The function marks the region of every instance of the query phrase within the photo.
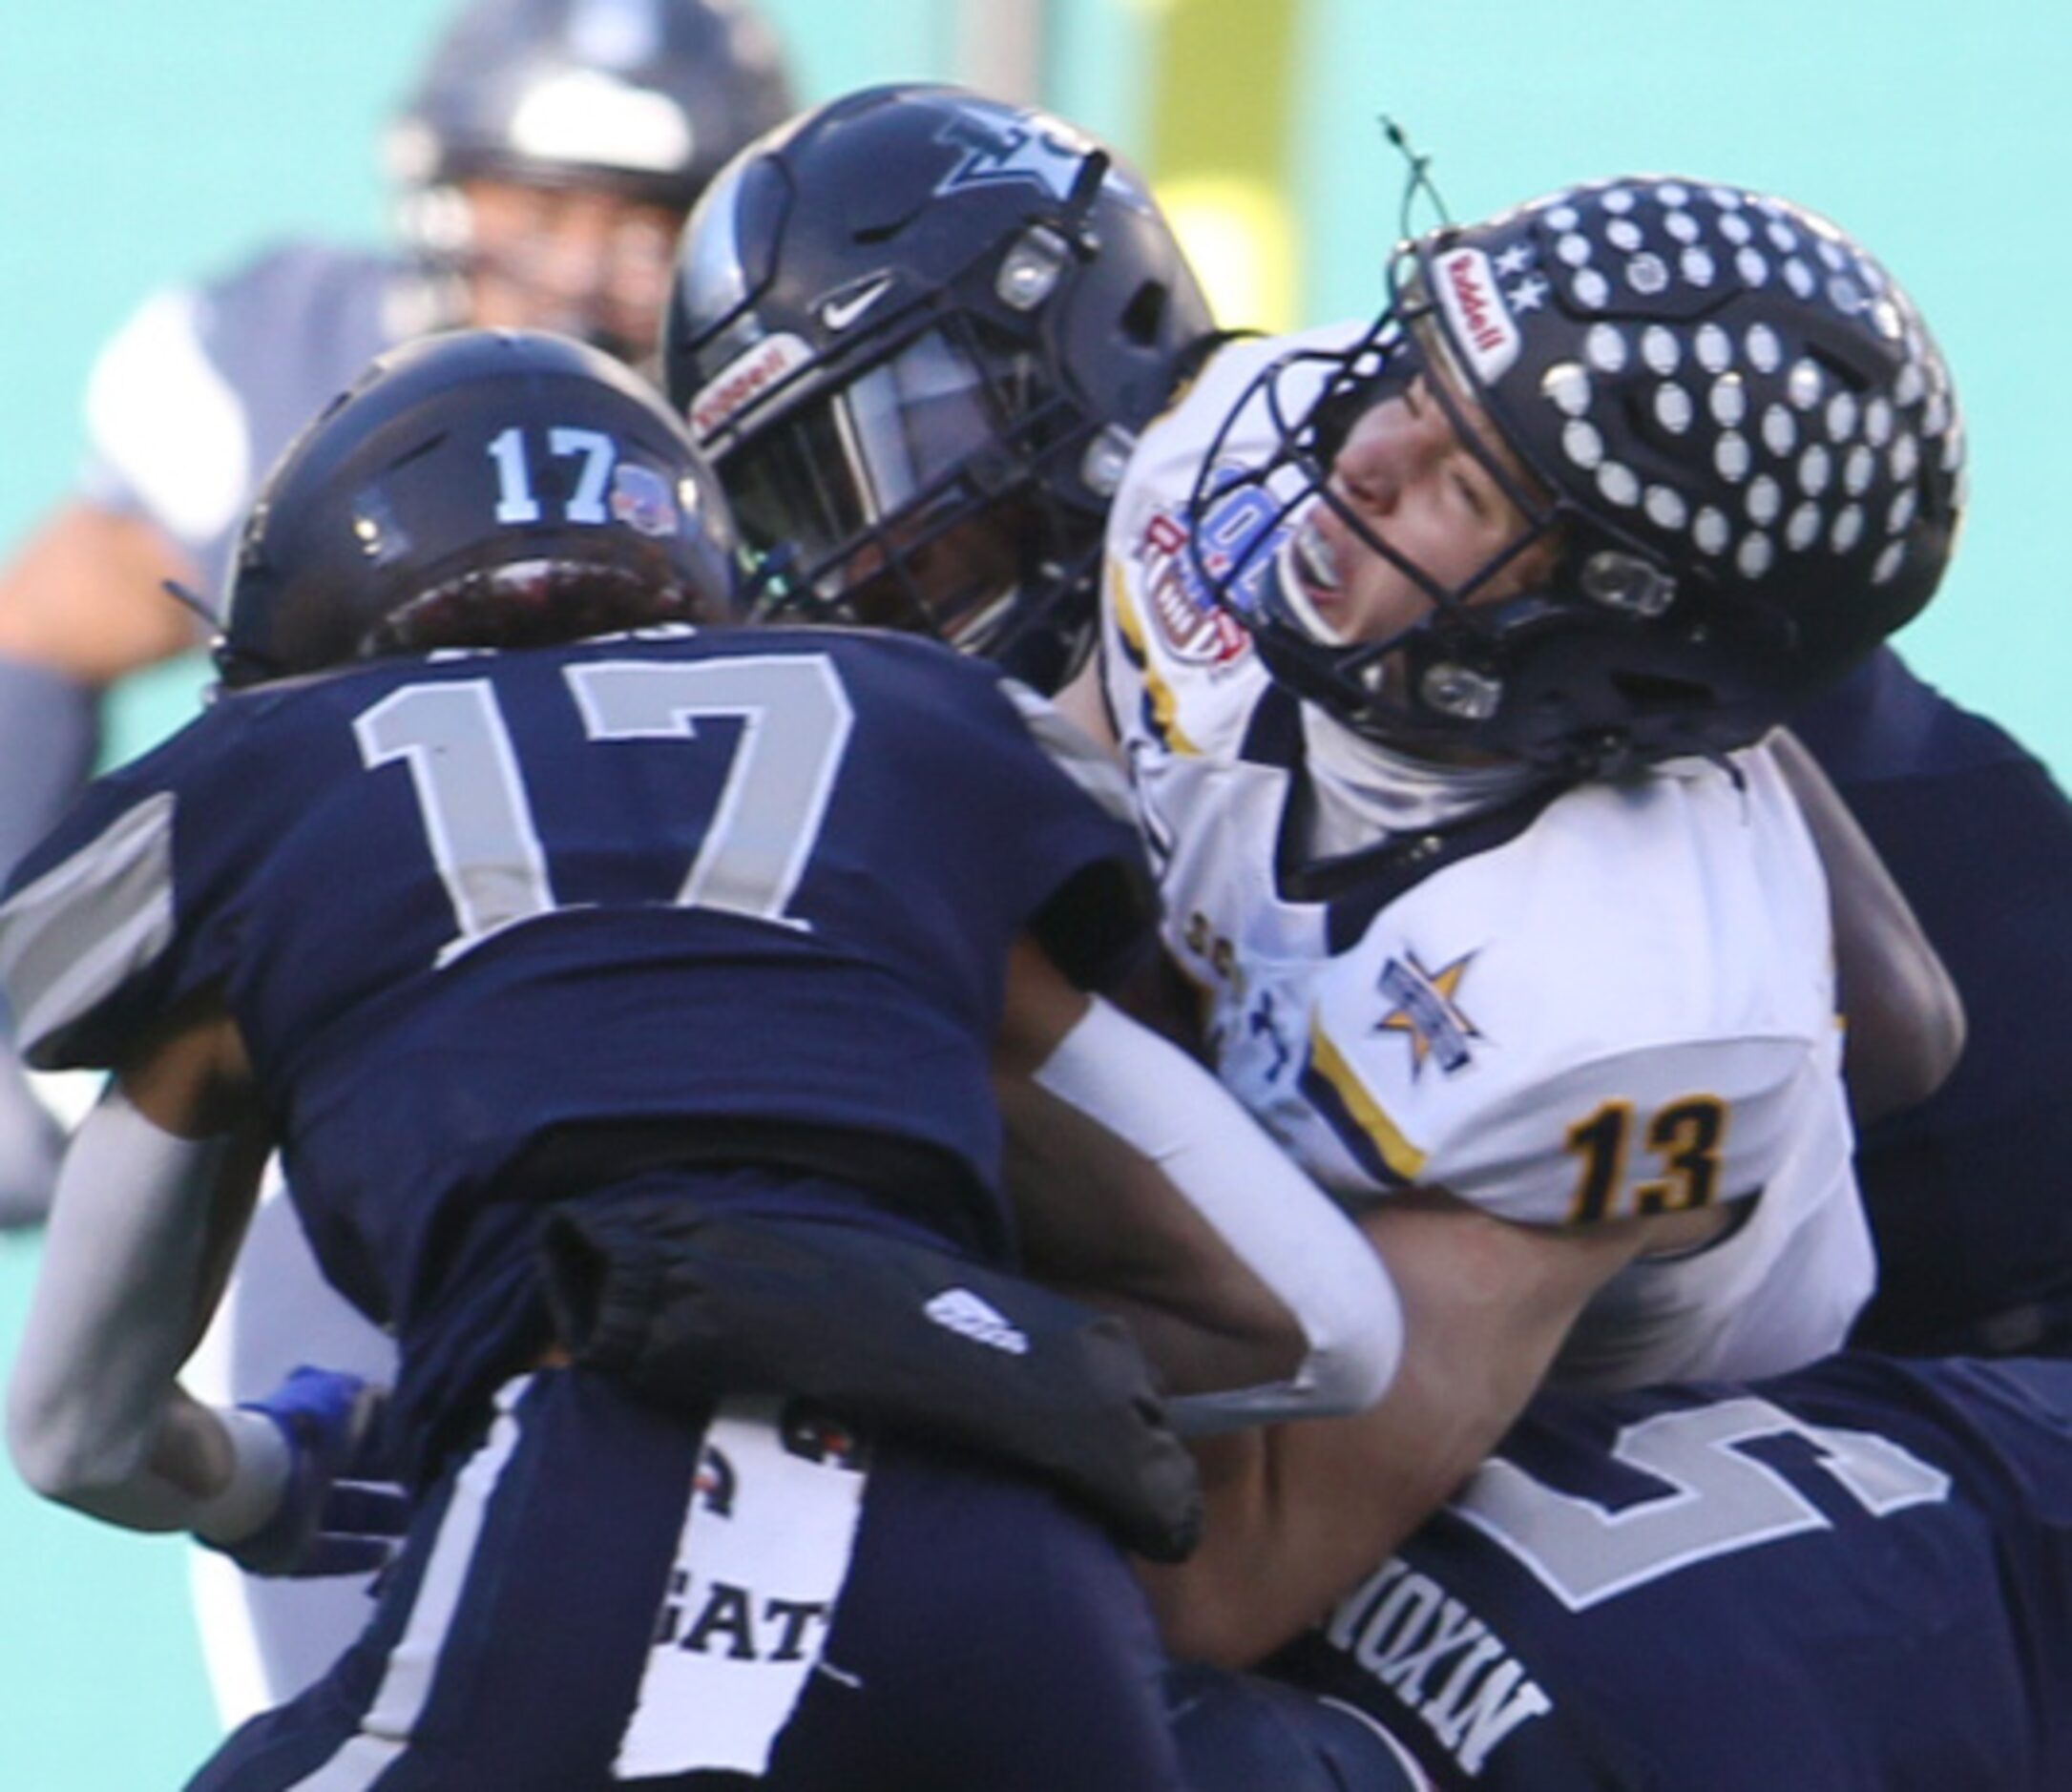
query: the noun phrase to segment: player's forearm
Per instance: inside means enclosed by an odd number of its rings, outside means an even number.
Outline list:
[[[41,1495],[109,1523],[142,1532],[192,1532],[218,1542],[239,1539],[262,1526],[278,1506],[289,1470],[289,1452],[278,1427],[262,1415],[205,1407],[171,1386],[142,1435],[133,1427],[115,1431],[94,1427],[23,1427],[10,1433],[10,1447],[22,1477]]]
[[[85,783],[97,745],[98,704],[94,691],[44,664],[21,660],[0,645],[0,882],[26,852],[40,840]],[[47,1217],[61,1142],[59,1130],[28,1083],[11,1042],[11,1017],[0,1001],[0,1227],[32,1224]]]
[[[176,1378],[206,1320],[256,1183],[257,1152],[229,1129],[177,1131],[189,1118],[218,1119],[210,1073],[219,1035],[200,1028],[179,1036],[111,1089],[75,1133],[61,1167],[44,1257],[8,1391],[9,1449],[26,1480],[53,1498],[145,1530],[192,1525],[228,1487],[215,1424],[178,1390]]]
[[[1813,837],[1830,887],[1839,998],[1849,1024],[1844,1065],[1853,1116],[1860,1127],[1926,1099],[1949,1077],[1964,1049],[1965,1020],[1960,994],[1904,896],[1870,840],[1811,755],[1788,730],[1779,729],[1766,742],[1788,782]]]
[[[1335,1600],[1389,1556],[1494,1447],[1510,1422],[1512,1402],[1522,1407],[1528,1386],[1463,1389],[1459,1378],[1420,1349],[1413,1305],[1409,1349],[1386,1397],[1369,1413],[1302,1422],[1209,1441],[1198,1449],[1205,1497],[1203,1538],[1195,1554],[1181,1566],[1140,1568],[1168,1648],[1177,1657],[1237,1669],[1252,1665],[1321,1619]]]
[[[1110,1248],[1107,1274],[1077,1277],[1147,1302],[1183,1323],[1164,1333],[1169,1357],[1185,1357],[1187,1327],[1193,1327],[1194,1361],[1166,1364],[1186,1387],[1206,1388],[1216,1362],[1215,1390],[1187,1393],[1174,1403],[1175,1422],[1194,1433],[1284,1417],[1362,1409],[1377,1399],[1393,1372],[1401,1344],[1401,1315],[1387,1273],[1350,1222],[1199,1065],[1103,1004],[1089,1010],[1036,1070],[1034,1082],[1112,1145],[1106,1163],[1084,1175],[1052,1174],[1052,1199],[1025,1211],[1035,1232],[1055,1241],[1088,1224]],[[1262,1346],[1245,1359],[1233,1354],[1232,1344],[1248,1339]]]
[[[1186,1564],[1144,1573],[1162,1626],[1175,1654],[1231,1666],[1248,1665],[1318,1620],[1334,1600],[1388,1556],[1490,1452],[1530,1398],[1588,1295],[1631,1257],[1644,1236],[1637,1227],[1605,1228],[1594,1235],[1543,1234],[1496,1219],[1440,1197],[1395,1198],[1363,1216],[1363,1228],[1392,1267],[1404,1304],[1406,1347],[1387,1396],[1368,1413],[1276,1427],[1256,1438],[1219,1440],[1200,1451],[1206,1505],[1203,1545]]]
[[[76,500],[58,509],[25,541],[0,573],[0,656],[94,690],[195,645],[196,620],[161,588],[169,577],[191,585],[199,577],[189,556],[149,519]]]
[[[1294,1374],[1307,1345],[1297,1322],[1143,1157],[1069,1104],[1024,1079],[1002,1080],[995,1086],[1007,1130],[1006,1176],[1017,1210],[1025,1267],[1036,1280],[1124,1319],[1168,1391],[1182,1396],[1280,1380]]]

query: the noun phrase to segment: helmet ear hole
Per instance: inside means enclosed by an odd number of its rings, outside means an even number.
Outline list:
[[[1610,675],[1609,683],[1635,712],[1663,714],[1686,713],[1710,701],[1712,689],[1705,683],[1654,671],[1617,669]]]
[[[1169,291],[1162,283],[1147,281],[1140,287],[1123,309],[1120,321],[1120,333],[1129,341],[1140,346],[1153,345],[1159,341],[1168,309]]]

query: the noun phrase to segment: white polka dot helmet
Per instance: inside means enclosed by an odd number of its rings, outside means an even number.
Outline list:
[[[1873,258],[1828,220],[1774,197],[1691,179],[1636,176],[1571,188],[1474,225],[1442,227],[1397,250],[1390,310],[1327,378],[1323,396],[1286,436],[1277,466],[1303,469],[1321,491],[1332,448],[1359,406],[1425,360],[1443,360],[1450,388],[1474,398],[1544,494],[1517,493],[1537,533],[1559,531],[1559,552],[1549,578],[1524,596],[1471,608],[1466,599],[1486,570],[1451,594],[1423,579],[1435,609],[1407,636],[1358,647],[1321,644],[1266,577],[1220,594],[1253,630],[1269,669],[1368,732],[1398,741],[1446,737],[1591,775],[1683,752],[1721,752],[1753,740],[1921,610],[1948,565],[1963,500],[1965,435],[1948,370],[1913,302]],[[1410,676],[1383,686],[1381,658],[1399,651]]]

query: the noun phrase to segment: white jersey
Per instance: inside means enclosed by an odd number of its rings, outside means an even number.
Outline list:
[[[1206,1033],[1221,1077],[1312,1175],[1352,1202],[1413,1186],[1439,1188],[1510,1221],[1559,1227],[1741,1201],[1747,1217],[1711,1245],[1634,1264],[1601,1292],[1576,1327],[1557,1377],[1578,1386],[1778,1372],[1836,1347],[1872,1284],[1872,1254],[1852,1175],[1826,884],[1809,833],[1777,766],[1760,747],[1722,764],[1683,760],[1626,781],[1512,790],[1454,826],[1373,831],[1374,847],[1326,861],[1306,856],[1300,808],[1310,802],[1308,761],[1337,725],[1269,680],[1242,629],[1209,605],[1184,547],[1184,511],[1205,451],[1245,385],[1281,345],[1246,343],[1223,350],[1183,402],[1144,434],[1111,514],[1101,642],[1105,685],[1160,870],[1167,948],[1202,991]],[[1234,431],[1221,454],[1242,457],[1248,444]]]

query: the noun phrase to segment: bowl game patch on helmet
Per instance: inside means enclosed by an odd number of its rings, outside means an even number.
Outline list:
[[[681,527],[680,511],[669,483],[652,469],[636,463],[622,462],[615,468],[609,503],[613,517],[640,533],[654,538],[677,534]]]

